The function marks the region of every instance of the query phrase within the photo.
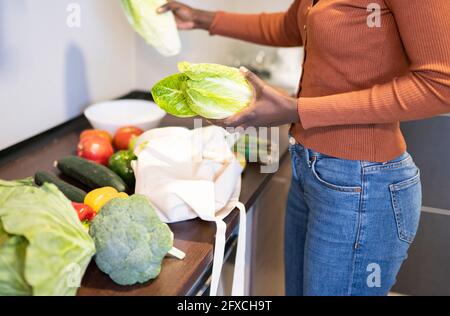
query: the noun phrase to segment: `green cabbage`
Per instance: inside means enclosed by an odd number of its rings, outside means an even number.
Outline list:
[[[253,96],[252,89],[247,81],[238,69],[221,65],[213,64],[192,64],[184,62],[179,64],[179,68],[180,74],[173,75],[161,81],[154,86],[152,90],[152,94],[155,102],[164,110],[170,114],[180,117],[188,117],[199,115],[208,119],[225,119],[239,112],[250,104]]]
[[[181,49],[181,43],[174,16],[172,12],[168,12],[161,14],[157,13],[157,9],[168,1],[164,0],[122,0],[122,6],[129,22],[135,30],[138,33],[145,39],[147,43],[153,46],[160,53],[164,56],[173,56],[178,54]]]
[[[0,220],[0,295],[17,296],[31,295],[31,288],[26,282],[24,274],[25,252],[28,245],[26,239],[20,236],[12,236],[6,233]]]
[[[31,182],[9,182],[0,180],[0,295],[28,295],[32,294],[37,296],[62,295],[75,295],[83,275],[95,251],[95,247],[93,241],[79,220],[70,202],[54,185],[46,184],[40,188],[33,186]]]

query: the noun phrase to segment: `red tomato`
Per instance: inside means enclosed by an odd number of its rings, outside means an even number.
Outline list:
[[[110,142],[103,137],[95,136],[85,138],[81,139],[78,145],[77,150],[78,156],[79,156],[88,160],[96,162],[100,164],[107,165],[110,157],[114,154],[114,150]]]
[[[119,129],[115,135],[114,140],[114,146],[119,150],[126,150],[129,148],[129,144],[132,139],[143,134],[143,130],[136,127],[126,127]]]
[[[82,132],[80,136],[80,140],[93,136],[96,136],[104,138],[110,142],[111,144],[112,142],[112,136],[107,131],[94,129],[90,129]]]

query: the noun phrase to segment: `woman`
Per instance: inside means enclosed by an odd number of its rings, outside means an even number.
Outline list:
[[[421,0],[296,0],[285,13],[247,15],[197,10],[176,2],[170,2],[158,11],[174,11],[179,29],[205,29],[211,33],[271,46],[304,46],[306,54],[298,97],[292,98],[281,95],[247,70],[241,70],[255,89],[255,99],[250,107],[235,116],[217,123],[224,126],[274,126],[292,123],[290,145],[293,169],[293,178],[287,206],[285,237],[286,291],[287,295],[386,295],[393,285],[397,274],[417,231],[421,206],[421,185],[419,171],[407,150],[398,122],[420,119],[450,112],[450,2],[446,0],[425,1]]]

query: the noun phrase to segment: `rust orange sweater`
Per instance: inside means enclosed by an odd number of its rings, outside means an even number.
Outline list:
[[[384,162],[395,158],[407,150],[399,122],[426,118],[450,112],[450,0],[321,0],[313,6],[313,0],[296,0],[286,13],[238,14],[218,12],[209,33],[222,35],[271,46],[304,46],[306,54],[298,97],[298,110],[301,123],[293,125],[292,132],[297,140],[305,146],[328,155],[346,159]],[[374,8],[380,12],[379,26],[376,17],[377,11],[371,11],[370,4],[378,4]]]

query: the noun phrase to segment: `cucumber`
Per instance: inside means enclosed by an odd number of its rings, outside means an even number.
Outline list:
[[[120,192],[127,192],[127,186],[123,180],[116,174],[105,166],[92,162],[80,157],[70,156],[56,162],[57,167],[62,173],[75,179],[92,189],[95,189],[103,187],[112,187],[116,189]]]
[[[74,202],[83,203],[85,197],[87,193],[84,191],[60,179],[54,175],[44,171],[40,171],[35,174],[34,180],[36,184],[40,186],[46,183],[50,183],[55,185],[70,201]]]

